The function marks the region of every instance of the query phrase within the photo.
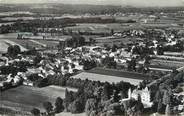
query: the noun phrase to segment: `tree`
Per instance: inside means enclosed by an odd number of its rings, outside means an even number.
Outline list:
[[[59,97],[57,97],[55,104],[55,112],[58,113],[62,112],[64,109],[63,103],[63,99]]]
[[[82,109],[83,105],[80,100],[80,99],[81,98],[75,100],[75,101],[70,104],[70,112],[73,113],[82,113],[84,109],[83,108]]]
[[[74,101],[74,97],[72,92],[70,90],[69,92],[67,88],[65,91],[65,95],[64,106],[67,111],[70,109],[68,107],[69,105],[70,104]]]
[[[115,30],[111,29],[111,35],[114,35],[114,31]]]
[[[20,53],[21,51],[20,47],[18,45],[14,45],[14,54],[16,55]]]
[[[163,100],[163,104],[166,105],[170,103],[170,96],[168,91],[165,91],[164,93]]]
[[[161,91],[159,89],[156,93],[154,100],[154,101],[158,103],[161,99],[162,97]]]
[[[36,65],[39,63],[40,63],[41,59],[42,61],[42,56],[39,54],[37,54],[33,61],[35,66]]]
[[[113,100],[114,102],[118,102],[120,97],[118,95],[118,91],[116,90],[114,90],[113,95]]]
[[[112,52],[116,52],[117,48],[118,48],[117,45],[113,44],[112,48]]]
[[[139,93],[138,96],[138,100],[137,100],[140,104],[142,100],[141,101],[141,97]]]
[[[51,103],[49,102],[45,102],[44,101],[43,106],[48,114],[52,111],[53,111],[53,107]]]
[[[143,106],[140,94],[138,94],[138,100],[136,106],[137,111],[135,112],[140,113],[142,113],[144,108],[144,104]]]
[[[12,45],[8,47],[7,51],[8,55],[14,57],[18,55],[21,51],[20,47],[17,45]]]
[[[166,116],[170,116],[171,114],[171,109],[169,104],[168,103],[166,107],[165,114]]]
[[[109,83],[105,83],[103,89],[102,99],[105,101],[109,99],[110,99],[110,93],[109,88],[110,90],[110,84]]]
[[[113,114],[117,115],[121,115],[124,114],[124,107],[123,107],[118,103],[113,103],[109,105],[107,109],[109,111],[113,111]]]
[[[34,116],[40,116],[40,110],[36,108],[33,108],[31,111],[31,112],[33,115]]]
[[[133,70],[136,71],[136,59],[134,58],[132,58],[131,61],[127,61],[128,65],[128,70],[131,71]]]
[[[159,55],[163,55],[164,51],[162,46],[160,45],[156,48],[157,50],[157,54]]]
[[[89,115],[94,111],[96,111],[96,106],[97,108],[96,101],[97,100],[90,98],[92,99],[88,99],[85,106],[85,111],[87,115],[87,116],[91,116]]]
[[[157,108],[157,112],[159,113],[163,113],[163,105],[161,100],[159,100]]]

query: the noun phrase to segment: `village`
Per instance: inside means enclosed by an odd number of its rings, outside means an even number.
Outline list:
[[[0,113],[8,115],[16,113],[20,115],[33,116],[62,116],[67,113],[91,116],[112,116],[117,115],[136,116],[147,115],[154,116],[165,115],[169,116],[174,115],[184,115],[184,51],[183,26],[178,17],[176,19],[170,18],[175,14],[165,13],[155,13],[155,15],[143,15],[143,17],[122,24],[119,22],[111,23],[112,19],[107,16],[84,17],[56,19],[42,19],[28,20],[9,25],[0,26],[0,30],[1,34],[0,39],[0,89],[1,94],[0,99]],[[61,23],[62,21],[66,22],[62,26],[56,25]],[[124,14],[114,14],[114,18],[116,15],[121,16]],[[174,15],[182,14],[180,11]],[[127,13],[127,17],[133,16]],[[106,27],[102,22],[106,22]],[[136,15],[141,16],[141,13]]]

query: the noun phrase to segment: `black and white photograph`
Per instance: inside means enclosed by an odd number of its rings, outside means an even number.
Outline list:
[[[184,0],[0,0],[0,116],[184,116]]]

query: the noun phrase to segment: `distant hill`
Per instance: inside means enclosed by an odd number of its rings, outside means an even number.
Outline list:
[[[84,4],[80,5],[80,4],[75,5],[69,4],[62,4],[49,3],[45,4],[6,4],[0,5],[0,12],[4,12],[19,11],[29,11],[34,13],[38,13],[57,14],[83,14],[88,13],[93,15],[102,14],[113,14],[118,12],[125,13],[137,13],[135,12],[144,13],[148,13],[150,14],[154,12],[175,12],[179,11],[184,10],[184,7],[138,7],[128,6],[124,6],[102,5],[90,5]]]

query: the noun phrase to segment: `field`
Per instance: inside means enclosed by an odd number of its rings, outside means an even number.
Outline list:
[[[14,42],[17,43],[18,43],[28,49],[35,48],[33,47],[38,48],[42,48],[42,45],[39,44],[31,41],[29,40],[23,40],[14,39],[10,40]]]
[[[16,111],[25,111],[29,112],[31,109],[35,107],[41,109],[39,110],[43,111],[43,108],[42,104],[47,101],[50,101],[52,104],[55,103],[56,98],[59,97],[64,98],[65,96],[65,90],[66,88],[54,86],[50,86],[42,88],[31,87],[27,86],[18,86],[20,87],[10,89],[6,91],[2,92],[0,97],[1,107],[10,108]],[[76,89],[68,89],[71,90],[76,91]]]
[[[150,79],[146,76],[138,73],[132,73],[123,71],[113,70],[106,69],[96,68],[97,69],[93,69],[89,71],[80,73],[80,74],[73,76],[73,78],[79,78],[83,80],[87,79],[95,81],[107,82],[112,83],[117,83],[121,81],[128,82],[134,85],[137,85],[145,79]]]
[[[90,73],[85,72],[81,73],[73,77],[74,78],[79,78],[83,80],[87,80],[86,79],[94,81],[106,82],[113,83],[117,83],[121,81],[128,82],[134,85],[138,85],[141,81],[142,83],[142,80],[127,78],[123,77],[112,76],[99,74],[91,73]]]
[[[101,24],[95,23],[97,24],[93,23],[85,23],[81,24],[77,24],[77,26],[69,27],[64,28],[67,30],[68,29],[72,29],[73,31],[77,31],[81,30],[79,31],[95,32],[97,33],[104,32],[110,33],[111,31],[112,28],[116,33],[116,31],[118,32],[124,30],[130,29],[134,29],[138,28],[136,29],[142,28],[136,25],[138,24],[135,23],[131,24],[127,24],[123,23],[125,24],[115,23]]]
[[[159,68],[170,69],[172,69],[179,68],[183,66],[184,64],[184,62],[176,61],[162,60],[155,59],[151,60],[151,64],[150,62],[151,66],[154,66]]]
[[[21,51],[26,51],[27,49],[18,43],[12,41],[7,39],[0,39],[0,53],[4,53],[7,52],[8,47],[11,45],[16,45],[20,46]]]
[[[58,114],[54,115],[56,116],[86,116],[86,113],[73,114],[71,113],[66,112],[63,112]]]
[[[87,71],[90,73],[100,74],[105,75],[113,76],[122,77],[134,79],[143,80],[148,79],[147,75],[146,75],[139,73],[133,72],[123,71],[111,69],[105,69],[98,67],[99,68],[94,68],[94,69]]]
[[[0,53],[3,53],[7,51],[8,46],[4,41],[0,40]]]
[[[45,47],[52,48],[56,48],[56,46],[60,43],[56,41],[39,40],[20,40],[16,39],[17,37],[17,33],[11,33],[9,34],[0,34],[0,52],[5,53],[7,50],[8,46],[13,45],[19,45],[21,47],[21,51],[26,51],[24,50],[35,48],[40,49]]]
[[[46,47],[55,47],[60,43],[57,41],[49,41],[41,40],[37,40],[35,41],[42,43],[40,44],[44,44],[48,46]]]

